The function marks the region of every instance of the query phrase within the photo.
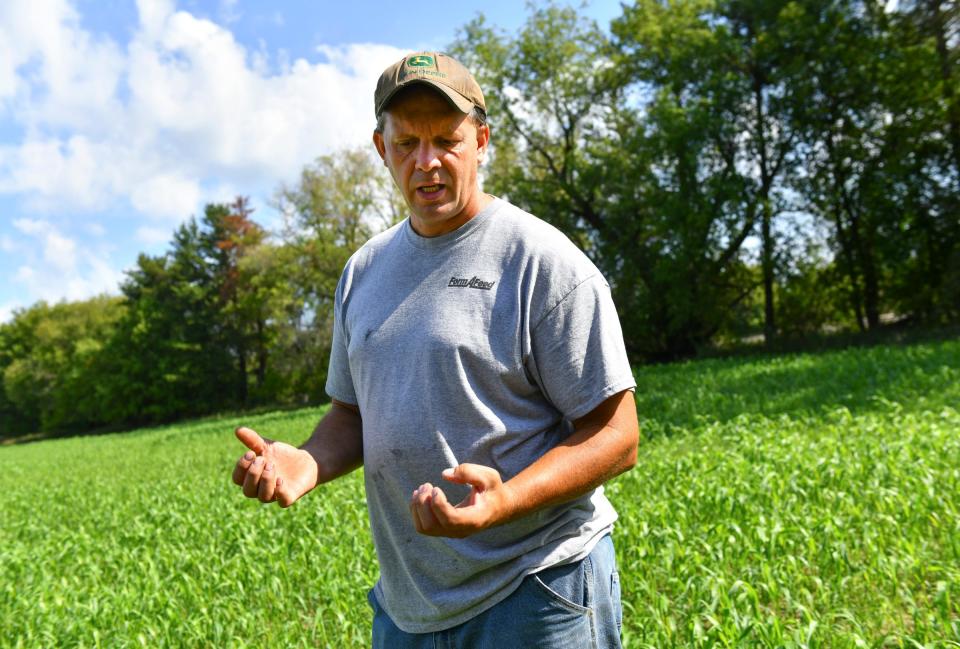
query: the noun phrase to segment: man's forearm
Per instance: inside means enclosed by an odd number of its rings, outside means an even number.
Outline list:
[[[311,436],[300,448],[306,450],[317,463],[318,475],[317,484],[328,482],[354,470],[363,464],[362,422],[359,411],[354,406],[334,401],[329,410],[317,425]]]
[[[504,522],[525,516],[545,507],[575,499],[634,466],[636,462],[639,435],[633,392],[627,391],[613,396],[594,411],[575,423],[575,430],[564,442],[550,450],[525,469],[505,483],[510,497],[510,510]]]
[[[425,482],[411,494],[410,509],[417,532],[434,536],[464,537],[486,528],[502,524],[531,514],[547,506],[571,501],[635,465],[639,437],[636,410],[632,392],[625,391],[610,397],[590,413],[574,423],[574,433],[561,444],[553,448],[504,484],[495,468],[467,463],[446,470],[441,474],[445,480],[472,486],[471,494],[458,505],[452,505],[440,488]]]

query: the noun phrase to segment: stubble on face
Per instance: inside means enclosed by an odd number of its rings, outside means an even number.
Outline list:
[[[421,86],[413,86],[392,101],[385,116],[383,133],[374,133],[374,143],[411,210],[411,224],[420,236],[433,237],[453,231],[474,217],[493,198],[480,191],[477,182],[477,170],[489,139],[489,130],[486,126],[478,127],[437,92]]]

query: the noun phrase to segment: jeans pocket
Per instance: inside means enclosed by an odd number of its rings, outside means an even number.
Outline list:
[[[581,561],[571,564],[552,567],[531,575],[530,579],[540,592],[552,603],[572,612],[585,615],[591,611],[592,597],[591,593],[592,579],[590,558],[588,557]]]

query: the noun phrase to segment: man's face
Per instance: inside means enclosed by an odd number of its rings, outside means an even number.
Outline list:
[[[383,133],[374,133],[374,144],[412,212],[412,225],[420,236],[433,237],[452,231],[469,221],[480,209],[483,196],[477,185],[477,170],[489,140],[488,126],[477,127],[468,117],[452,106],[438,93],[425,87],[413,86],[392,101],[385,116]]]

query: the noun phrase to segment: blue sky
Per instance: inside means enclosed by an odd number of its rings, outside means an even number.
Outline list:
[[[78,300],[103,292],[114,293],[139,253],[157,254],[165,250],[174,228],[209,203],[249,195],[258,221],[276,227],[279,218],[269,203],[279,184],[294,182],[300,170],[319,155],[368,142],[373,123],[372,95],[378,72],[410,50],[443,48],[455,38],[457,29],[482,11],[491,24],[514,32],[527,14],[523,2],[497,0],[423,5],[413,2],[270,0],[5,0],[0,3],[0,279],[0,322],[37,301]],[[620,13],[619,0],[591,0],[582,11],[603,26]]]

